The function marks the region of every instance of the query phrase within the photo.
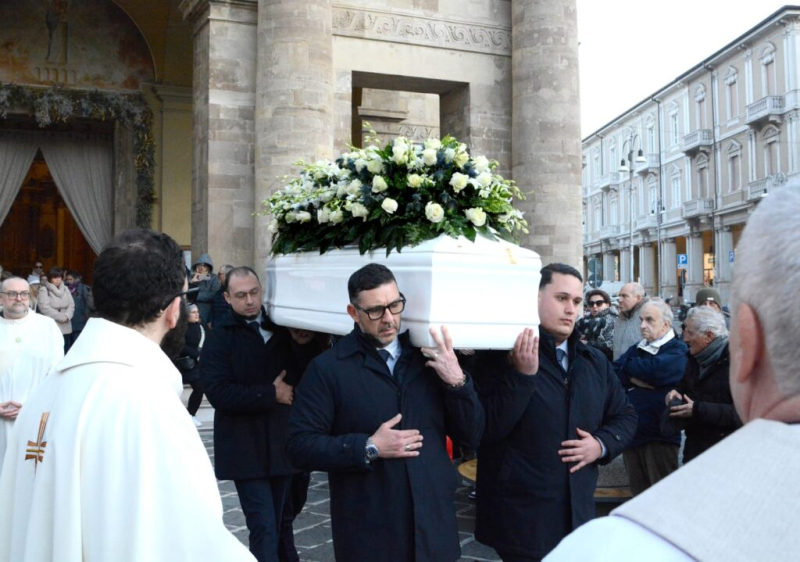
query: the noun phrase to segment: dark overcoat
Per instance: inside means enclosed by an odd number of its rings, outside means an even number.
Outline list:
[[[452,562],[460,557],[459,537],[453,500],[458,477],[446,450],[446,435],[470,447],[477,446],[484,423],[483,411],[471,380],[459,388],[446,387],[433,370],[425,366],[426,360],[419,350],[412,347],[406,333],[400,336],[402,350],[393,374],[357,327],[332,348],[311,362],[297,391],[290,419],[289,455],[293,464],[301,469],[327,471],[329,475],[333,539],[336,559],[342,562]],[[395,429],[418,429],[424,438],[419,457],[405,459],[377,459],[368,464],[365,457],[366,440],[385,422],[399,414],[403,419]]]
[[[290,406],[277,403],[274,381],[283,370],[287,371],[285,382],[297,380],[300,374],[292,339],[287,329],[276,325],[267,319],[262,326],[273,334],[265,345],[259,333],[248,325],[242,317],[231,313],[218,325],[207,333],[207,340],[201,352],[200,367],[207,398],[215,409],[214,432],[215,458],[215,472],[218,479],[240,480],[289,475],[295,472],[286,455],[287,428]]]
[[[674,388],[682,394],[687,394],[694,402],[692,417],[685,421],[686,440],[683,459],[685,464],[741,427],[742,423],[735,409],[730,388],[729,376],[730,358],[727,344],[721,355],[709,369],[704,377],[700,379],[700,366],[696,359],[689,353],[683,380]]]
[[[568,339],[569,370],[565,372],[557,360],[554,337],[540,328],[539,372],[530,376],[517,372],[508,361],[507,352],[484,352],[479,359],[476,375],[487,418],[486,427],[478,455],[476,539],[500,551],[521,556],[543,558],[565,535],[595,516],[594,494],[598,473],[597,464],[605,464],[620,454],[635,432],[636,416],[609,362],[602,352],[580,342],[577,331]],[[564,440],[578,439],[577,428],[591,433],[606,445],[606,456],[570,475],[569,470],[574,464],[563,463],[558,454]]]
[[[685,371],[688,349],[685,343],[677,338],[673,338],[659,348],[658,352],[654,355],[639,348],[637,344],[633,345],[620,357],[613,364],[622,384],[628,391],[629,400],[636,410],[638,417],[637,431],[629,447],[640,447],[650,442],[659,441],[676,445],[680,445],[680,434],[663,436],[661,428],[661,419],[666,407],[665,399],[667,394],[682,378]],[[633,377],[653,387],[648,389],[631,383]]]

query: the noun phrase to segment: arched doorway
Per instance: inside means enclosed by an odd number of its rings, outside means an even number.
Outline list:
[[[47,271],[50,267],[57,266],[78,271],[89,285],[92,281],[92,273],[96,256],[74,219],[58,189],[41,151],[38,151],[7,216],[0,227],[0,265],[17,275],[26,276],[30,273],[34,260],[41,259]]]

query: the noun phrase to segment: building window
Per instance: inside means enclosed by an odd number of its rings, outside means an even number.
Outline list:
[[[769,44],[762,50],[760,59],[762,67],[762,84],[765,97],[775,95],[777,88],[777,81],[775,59],[775,47],[771,44]]]
[[[619,163],[616,157],[616,150],[614,146],[609,146],[609,170],[613,172],[618,169]]]
[[[672,195],[672,208],[677,208],[682,204],[681,195],[681,180],[679,175],[672,177],[671,181]]]
[[[656,153],[657,151],[655,137],[655,131],[654,126],[650,125],[647,129],[647,138],[648,148],[650,153]]]
[[[678,115],[676,111],[670,115],[670,130],[671,146],[677,146],[680,140],[679,136]]]
[[[741,188],[740,181],[741,174],[740,173],[740,156],[737,154],[729,156],[728,163],[729,193],[737,191]]]
[[[658,206],[658,201],[657,190],[655,185],[651,185],[649,189],[649,193],[650,195],[649,200],[650,214],[655,214],[659,211]]]
[[[618,225],[618,201],[616,197],[611,200],[610,207],[610,225]]]
[[[730,68],[726,74],[724,81],[726,88],[726,97],[727,119],[731,120],[738,117],[739,113],[738,86],[738,77],[737,72],[734,68]]]
[[[595,209],[595,213],[594,220],[593,231],[598,231],[602,223],[602,211],[600,206],[596,204]]]
[[[593,159],[593,177],[595,180],[599,179],[600,173],[600,156],[596,153]]]
[[[707,179],[707,167],[703,167],[698,169],[697,176],[697,197],[700,198],[706,197]]]

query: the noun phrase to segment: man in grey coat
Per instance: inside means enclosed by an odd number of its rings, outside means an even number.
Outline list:
[[[642,306],[647,300],[643,286],[635,281],[623,286],[618,295],[620,312],[615,324],[613,346],[613,360],[617,360],[621,356],[632,346],[639,343],[642,339],[640,313]]]

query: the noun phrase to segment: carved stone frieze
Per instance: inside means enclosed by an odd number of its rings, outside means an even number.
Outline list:
[[[494,25],[484,25],[423,17],[415,15],[370,10],[341,6],[333,6],[333,35],[364,38],[375,40],[403,43],[507,56],[511,57],[511,28]]]

